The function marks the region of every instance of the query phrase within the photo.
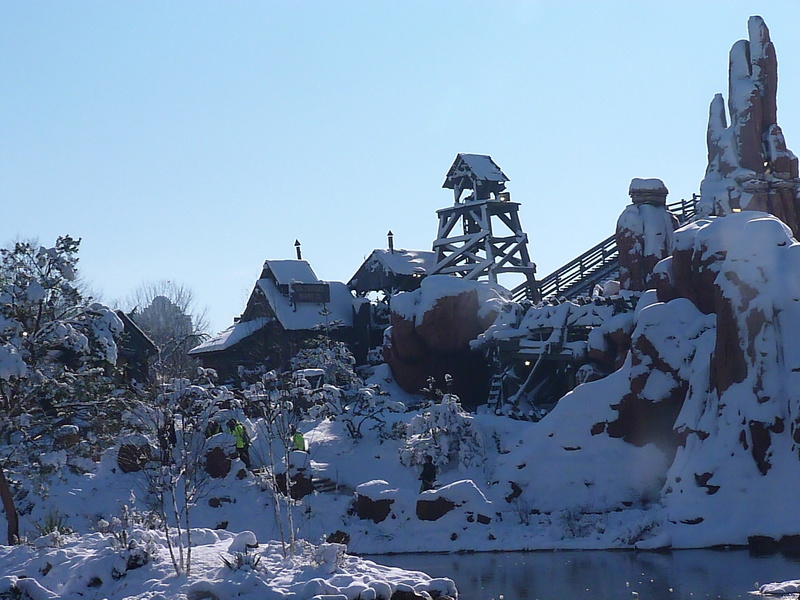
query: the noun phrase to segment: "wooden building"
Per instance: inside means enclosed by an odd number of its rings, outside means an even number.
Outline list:
[[[327,332],[333,340],[351,341],[355,300],[346,284],[339,282],[327,282],[319,280],[306,260],[267,260],[250,296],[244,311],[232,326],[191,350],[189,354],[199,358],[204,367],[216,369],[222,383],[241,378],[240,367],[244,372],[286,367],[290,359],[311,339]]]
[[[126,381],[136,381],[143,384],[149,380],[149,360],[158,354],[158,349],[154,343],[130,317],[123,310],[115,310],[116,314],[123,323],[123,331],[117,344],[118,353],[117,366],[121,368],[123,377]]]

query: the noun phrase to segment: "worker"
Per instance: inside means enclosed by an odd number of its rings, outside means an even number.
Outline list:
[[[436,479],[436,468],[432,461],[432,457],[426,454],[425,459],[419,479],[421,480],[420,493],[434,488],[434,483]]]
[[[232,418],[228,420],[228,432],[235,438],[236,447],[239,457],[243,462],[248,470],[251,468],[251,464],[249,452],[249,445],[250,439],[243,425],[236,420]]]
[[[295,428],[292,431],[291,441],[292,443],[292,450],[297,451],[297,450],[305,452],[306,448],[305,442],[303,434]]]

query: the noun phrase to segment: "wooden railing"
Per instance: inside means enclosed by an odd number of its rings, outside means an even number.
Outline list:
[[[590,294],[594,286],[609,278],[619,268],[618,253],[615,236],[612,235],[584,253],[538,281],[539,298],[546,298],[552,296],[571,298],[584,294]],[[675,215],[681,224],[685,223],[695,216],[699,195],[694,194],[690,200],[682,199],[674,203],[667,204],[667,209]],[[521,286],[512,290],[514,300],[519,301],[529,296],[529,292]]]

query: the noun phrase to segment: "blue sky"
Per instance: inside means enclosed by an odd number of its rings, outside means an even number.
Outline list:
[[[170,279],[190,287],[209,312],[213,330],[224,328],[240,313],[265,258],[293,258],[295,238],[320,278],[346,281],[374,247],[385,247],[387,230],[394,231],[396,248],[430,249],[437,228],[436,210],[452,204],[452,193],[440,187],[457,152],[489,153],[508,176],[540,277],[612,233],[632,177],[661,177],[676,200],[698,191],[705,167],[705,130],[709,103],[716,92],[727,93],[727,54],[733,42],[746,36],[747,17],[762,14],[770,28],[779,59],[779,120],[790,148],[800,153],[800,45],[796,34],[800,2],[511,2],[440,1],[178,2],[4,2],[0,3],[0,202],[4,208],[0,243],[36,236],[45,245],[64,233],[82,238],[81,273],[107,302],[125,297],[143,282]]]

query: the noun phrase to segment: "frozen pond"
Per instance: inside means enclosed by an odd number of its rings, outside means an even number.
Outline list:
[[[435,577],[450,577],[455,581],[460,593],[460,600],[487,600],[503,598],[507,600],[617,600],[635,597],[639,600],[720,599],[753,598],[751,593],[764,583],[800,578],[800,557],[790,558],[783,555],[753,556],[746,550],[685,550],[668,553],[597,551],[515,552],[456,555],[440,554],[422,554],[366,557],[382,564],[423,571]]]

